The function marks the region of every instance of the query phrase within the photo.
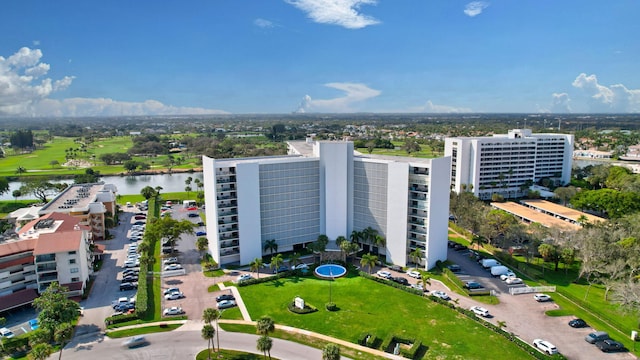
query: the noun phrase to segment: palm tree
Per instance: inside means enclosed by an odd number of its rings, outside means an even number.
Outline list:
[[[262,316],[256,323],[256,329],[258,334],[264,335],[268,335],[274,331],[275,329],[275,324],[273,320],[268,316]]]
[[[340,247],[343,242],[347,241],[346,237],[342,236],[338,236],[335,241],[337,246],[339,246]]]
[[[211,345],[213,342],[213,338],[216,332],[212,325],[208,324],[205,324],[202,329],[201,331],[201,335],[203,339],[207,340],[208,344],[208,359],[211,359]]]
[[[203,252],[208,248],[208,239],[205,237],[199,237],[196,241],[196,246],[197,250],[201,253],[201,256],[203,256]]]
[[[214,321],[216,322],[216,331],[217,343],[218,351],[220,351],[219,336],[218,325],[218,321],[220,318],[222,314],[223,313],[219,310],[211,308],[206,308],[203,312],[203,321],[207,322],[210,326],[213,320]]]
[[[29,358],[35,360],[42,360],[46,359],[52,354],[53,350],[52,346],[46,343],[39,343],[32,348],[30,353],[29,354]]]
[[[272,339],[267,336],[268,335],[262,335],[257,341],[257,348],[258,350],[263,352],[263,353],[265,360],[267,356],[267,352],[269,355],[269,359],[271,359],[270,354],[270,350],[272,347],[273,343]]]
[[[418,284],[420,284],[422,285],[424,290],[428,289],[427,288],[427,284],[429,286],[431,286],[431,277],[429,273],[429,272],[422,270],[418,270],[418,271],[420,274],[421,275],[419,281],[418,279]]]
[[[327,343],[323,349],[323,353],[322,358],[324,360],[339,360],[340,358],[340,349],[338,345],[331,343]]]
[[[250,270],[253,272],[257,272],[258,277],[259,279],[260,269],[262,268],[263,264],[263,262],[261,258],[255,258],[250,264]]]
[[[353,230],[350,235],[350,238],[351,242],[355,243],[359,243],[362,239],[362,237],[363,237],[361,232],[354,230]]]
[[[369,274],[371,274],[371,269],[375,266],[378,259],[378,257],[369,253],[363,255],[361,260],[360,262],[362,267],[368,266],[369,268]]]
[[[384,247],[386,244],[386,239],[382,236],[378,234],[376,234],[373,239],[373,245],[377,247]]]
[[[265,241],[264,245],[264,249],[265,251],[269,250],[271,254],[271,255],[278,250],[278,245],[275,239],[273,239]]]
[[[275,271],[284,263],[284,260],[282,254],[277,254],[277,255],[272,257],[271,260],[270,268]]]
[[[375,241],[375,237],[377,234],[378,233],[377,230],[376,230],[371,227],[366,227],[362,232],[362,240],[365,242],[372,243]]]
[[[16,174],[18,174],[19,175],[27,172],[26,168],[25,168],[21,166],[19,166],[16,170]]]
[[[422,253],[420,249],[421,248],[415,248],[411,253],[410,251],[409,257],[416,265],[417,268],[419,265],[419,261],[420,261],[422,257]]]
[[[71,323],[65,323],[58,325],[54,333],[54,340],[60,344],[60,348],[59,359],[61,359],[63,350],[65,346],[71,339],[73,337],[74,327]]]
[[[301,261],[300,259],[301,255],[295,252],[289,257],[289,264],[293,267],[297,266]]]

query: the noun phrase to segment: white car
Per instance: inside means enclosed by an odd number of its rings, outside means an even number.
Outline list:
[[[556,347],[551,343],[545,340],[539,339],[534,339],[533,341],[533,345],[541,351],[547,353],[548,355],[552,355],[558,353],[558,351]]]
[[[246,281],[247,280],[252,279],[252,275],[250,274],[240,274],[242,275],[238,276],[237,281],[238,282]]]
[[[180,299],[184,297],[184,294],[181,292],[173,292],[166,295],[165,294],[165,299],[168,300],[175,300]]]
[[[450,300],[450,298],[447,293],[446,293],[442,291],[436,290],[438,291],[434,291],[431,293],[432,295],[444,300]]]
[[[178,259],[175,257],[171,257],[164,260],[163,259],[163,264],[166,265],[174,264],[178,262]]]
[[[407,274],[408,275],[413,278],[420,279],[421,277],[420,273],[417,271],[408,271]]]
[[[13,338],[15,335],[12,331],[5,327],[1,328],[0,329],[0,337],[7,338]]]
[[[180,307],[169,307],[171,308],[167,308],[163,311],[163,315],[165,316],[178,315],[184,314],[184,310]]]
[[[490,315],[488,310],[482,307],[478,306],[473,306],[469,309],[473,312],[478,316],[489,317]]]
[[[500,279],[504,281],[510,278],[516,277],[516,274],[511,271],[508,271],[507,273],[500,275]]]
[[[166,265],[164,268],[165,271],[169,271],[180,270],[184,268],[179,264],[169,264],[171,265]]]
[[[127,260],[126,262],[125,260],[124,267],[127,268],[138,267],[140,264],[139,260]]]
[[[379,272],[378,270],[376,274],[380,277],[387,279],[390,279],[392,276],[390,272],[381,270]]]
[[[308,269],[308,265],[306,263],[302,263],[291,267],[292,270],[295,270]]]
[[[512,277],[505,280],[505,283],[511,285],[518,284],[522,284],[523,282],[521,278],[516,277]]]
[[[548,295],[540,293],[534,295],[534,299],[539,302],[546,302],[551,300],[551,297]]]
[[[164,295],[166,295],[176,292],[180,292],[180,289],[176,287],[172,288],[170,288],[164,291]]]

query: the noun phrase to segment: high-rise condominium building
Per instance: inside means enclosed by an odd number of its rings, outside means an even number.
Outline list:
[[[334,240],[341,235],[348,239],[353,231],[361,231],[370,227],[386,239],[386,245],[378,247],[368,244],[363,245],[367,251],[376,252],[388,262],[403,266],[414,260],[408,255],[416,249],[421,249],[421,265],[428,269],[434,266],[437,260],[446,261],[449,194],[450,158],[428,159],[370,156],[354,153],[353,142],[320,142],[302,141],[289,143],[289,156],[231,159],[203,158],[205,197],[210,253],[219,264],[248,264],[254,259],[270,253],[264,246],[267,241],[276,240],[278,252],[300,250],[323,234]]]
[[[573,135],[548,133],[533,134],[530,129],[514,129],[505,134],[497,134],[490,137],[461,137],[445,139],[445,156],[451,156],[451,185],[454,192],[471,191],[479,198],[485,200],[491,199],[494,193],[500,194],[506,198],[518,197],[526,194],[529,186],[545,178],[552,180],[557,184],[566,184],[570,181],[572,165]]]

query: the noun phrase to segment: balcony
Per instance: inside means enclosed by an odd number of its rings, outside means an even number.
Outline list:
[[[227,249],[220,252],[221,257],[222,256],[229,256],[239,254],[239,249]]]
[[[218,203],[218,207],[219,209],[228,208],[237,207],[237,201],[233,200],[234,201],[226,202],[220,202]]]
[[[412,192],[410,196],[410,199],[415,200],[420,200],[425,201],[427,200],[427,196],[423,194],[417,194],[413,192]]]
[[[413,226],[407,231],[419,234],[427,234],[427,233],[426,229],[422,228],[418,228],[414,226]]]
[[[239,241],[237,240],[234,240],[230,241],[224,241],[220,243],[220,248],[224,249],[233,247],[237,247],[239,245]]]
[[[413,170],[413,174],[418,175],[429,175],[429,169],[427,168],[414,168]]]
[[[236,215],[239,213],[235,210],[226,210],[224,211],[219,211],[218,213],[218,217],[230,216],[231,215]]]
[[[56,273],[52,275],[47,275],[39,276],[38,278],[38,282],[43,283],[43,282],[47,282],[56,281],[58,278],[57,273]]]
[[[46,272],[57,271],[56,263],[51,263],[53,264],[38,265],[37,270],[38,273],[42,273]]]
[[[238,226],[234,224],[230,226],[226,225],[219,228],[219,232],[220,234],[230,232],[236,231],[238,230]]]
[[[408,222],[411,224],[422,226],[426,226],[426,220],[424,219],[412,218],[411,220],[410,218]]]
[[[416,200],[412,200],[410,204],[409,203],[409,207],[413,209],[428,210],[428,208],[424,202],[422,201]]]
[[[56,257],[55,254],[48,254],[46,255],[40,255],[36,256],[35,262],[38,264],[39,263],[50,262],[54,262],[56,261]]]

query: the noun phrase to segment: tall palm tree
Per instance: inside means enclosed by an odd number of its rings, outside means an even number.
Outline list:
[[[222,314],[221,311],[213,308],[207,308],[203,310],[203,321],[207,323],[209,326],[214,320],[216,323],[216,329],[218,326],[218,321]],[[220,331],[216,332],[217,338],[217,343],[218,351],[220,351],[219,336],[219,332]],[[215,346],[214,349],[215,351]]]
[[[416,248],[411,252],[409,253],[409,257],[416,265],[417,268],[419,265],[419,261],[421,260],[422,256],[422,251],[419,249],[421,248]]]
[[[211,344],[213,343],[213,339],[216,332],[212,325],[208,324],[205,324],[202,329],[201,331],[201,335],[203,339],[207,340],[208,344],[208,359],[211,359]]]
[[[74,330],[74,326],[70,323],[62,323],[56,327],[54,334],[54,340],[60,344],[60,348],[59,359],[61,359],[63,350],[66,345],[71,339],[73,336]]]
[[[256,323],[256,329],[258,334],[264,335],[268,335],[274,331],[275,329],[275,324],[273,320],[268,316],[262,316]]]
[[[418,271],[420,274],[421,275],[419,281],[418,279],[418,284],[420,284],[422,285],[424,290],[426,291],[427,287],[428,286],[426,285],[431,286],[431,277],[429,272],[422,270],[418,270]]]
[[[350,238],[351,242],[358,243],[362,240],[362,233],[358,231],[354,230],[353,230],[350,235]]]
[[[296,267],[297,265],[301,263],[300,257],[302,256],[296,252],[294,252],[289,258],[289,263],[291,266],[292,267]]]
[[[347,241],[346,237],[345,237],[341,235],[342,236],[338,236],[335,241],[337,246],[339,246],[340,247],[343,242]]]
[[[273,340],[269,337],[266,335],[262,335],[257,341],[257,348],[258,350],[263,352],[264,358],[266,359],[268,352],[269,359],[271,359],[270,352],[270,348],[271,350],[273,344]]]
[[[340,353],[340,349],[338,345],[331,343],[327,343],[323,349],[323,353],[322,358],[324,360],[338,360],[341,358]]]
[[[277,255],[272,257],[271,260],[270,268],[275,271],[284,263],[284,260],[282,254],[277,254]]]
[[[362,231],[362,235],[363,239],[364,242],[373,243],[378,232],[374,229],[371,227],[367,227]]]
[[[263,266],[263,262],[261,258],[255,258],[250,264],[250,270],[253,272],[257,272],[258,277],[259,279],[260,271],[261,267]]]
[[[369,253],[363,255],[361,260],[360,262],[362,267],[369,267],[369,274],[371,274],[371,269],[375,266],[378,259],[378,257]]]
[[[46,343],[39,343],[32,348],[30,353],[29,354],[29,358],[35,360],[44,360],[48,358],[52,353],[54,348],[50,345]]]
[[[264,249],[265,251],[269,250],[271,254],[271,255],[278,250],[278,245],[276,240],[275,239],[271,239],[264,242]]]
[[[386,243],[386,238],[378,234],[376,234],[373,240],[373,244],[378,247],[385,247]]]

